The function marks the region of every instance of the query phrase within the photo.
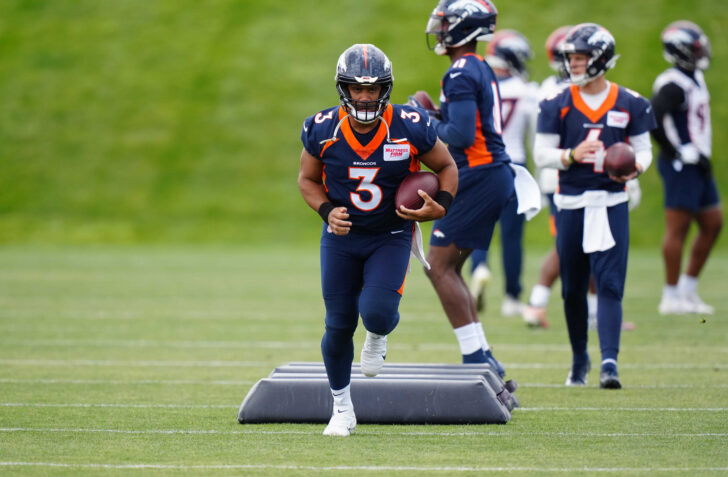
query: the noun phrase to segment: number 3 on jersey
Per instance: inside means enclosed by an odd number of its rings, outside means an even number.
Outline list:
[[[355,192],[350,192],[350,197],[352,204],[362,211],[370,211],[376,208],[380,205],[383,196],[382,191],[379,186],[372,183],[380,168],[363,168],[349,167],[349,179],[361,179],[356,191],[366,191],[370,197],[369,200],[363,200],[362,196]]]
[[[587,157],[582,158],[582,163],[593,163],[593,169],[595,173],[600,173],[604,172],[604,157],[605,151],[603,147],[596,151],[595,156]],[[585,139],[587,141],[597,141],[603,130],[595,128],[591,128]]]

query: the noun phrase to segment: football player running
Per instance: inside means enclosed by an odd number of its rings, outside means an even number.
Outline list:
[[[659,146],[658,167],[663,183],[666,226],[662,249],[665,268],[665,283],[658,308],[659,314],[677,314],[688,313],[711,314],[715,311],[712,306],[705,304],[697,294],[697,281],[722,227],[723,221],[719,195],[711,169],[711,126],[709,96],[703,73],[708,67],[711,53],[709,40],[700,27],[690,21],[677,21],[667,26],[662,33],[664,58],[674,66],[660,74],[654,82],[652,102],[659,127],[652,133]],[[698,232],[692,244],[686,272],[680,275],[683,249],[690,226],[693,221],[697,223]]]
[[[571,368],[566,380],[566,386],[585,386],[591,365],[587,349],[588,329],[587,294],[590,273],[594,278],[598,298],[597,313],[597,328],[601,351],[600,388],[621,389],[617,367],[622,319],[622,307],[629,243],[628,195],[624,183],[645,171],[653,160],[649,131],[655,128],[655,120],[650,103],[635,92],[608,81],[603,75],[616,64],[615,41],[608,29],[593,23],[578,24],[570,30],[561,46],[572,86],[541,102],[534,148],[536,164],[559,169],[559,188],[553,199],[558,209],[556,217],[556,239],[562,284],[565,317],[573,356]],[[614,143],[627,141],[633,146],[636,156],[636,170],[628,175],[617,177],[608,175],[604,169],[604,150]]]
[[[527,62],[534,56],[527,38],[515,30],[499,30],[494,35],[486,50],[486,60],[497,77],[500,92],[503,135],[506,151],[513,163],[526,167],[527,157],[527,150],[532,148],[538,104],[538,85],[534,82],[528,82]],[[522,214],[518,214],[516,197],[512,196],[499,218],[503,269],[505,273],[505,292],[501,307],[501,316],[521,316],[525,309],[525,304],[518,299],[522,290],[521,277],[523,258],[522,245],[525,219]],[[484,300],[485,277],[489,275],[487,268],[487,253],[483,250],[474,250],[471,256],[471,264],[472,270],[470,284],[471,294],[475,297],[477,311],[482,311]]]
[[[528,213],[535,215],[540,205],[536,183],[525,168],[516,165],[517,171],[509,167],[510,160],[501,136],[500,96],[497,80],[491,68],[476,52],[477,42],[490,41],[495,30],[497,10],[490,0],[441,0],[433,11],[426,27],[428,43],[434,37],[433,49],[439,55],[448,55],[451,64],[441,81],[441,120],[432,120],[438,136],[447,144],[459,170],[458,193],[447,216],[434,222],[427,259],[432,267],[426,272],[436,291],[457,338],[464,363],[489,363],[502,377],[506,370],[493,356],[477,313],[474,300],[462,275],[462,267],[473,249],[488,249],[495,224],[514,192],[514,175],[519,189],[519,213],[533,207]],[[533,185],[530,197],[528,186],[520,187],[521,182]]]
[[[445,146],[439,142],[427,114],[412,107],[390,104],[393,79],[391,62],[379,48],[370,44],[356,44],[344,51],[337,62],[335,81],[341,105],[323,110],[305,119],[301,135],[303,144],[298,182],[304,201],[323,218],[320,251],[322,291],[326,310],[325,329],[321,344],[323,359],[334,401],[331,419],[323,435],[348,436],[356,428],[356,418],[350,392],[351,369],[354,355],[353,338],[360,314],[367,332],[360,359],[362,373],[371,377],[379,373],[385,359],[387,336],[399,322],[398,308],[403,291],[415,227],[413,222],[441,218],[446,214],[457,188],[457,168]],[[420,168],[422,162],[438,175],[441,189],[434,198],[421,191],[425,204],[418,210],[403,209],[396,212],[394,200],[397,187],[406,176]]]

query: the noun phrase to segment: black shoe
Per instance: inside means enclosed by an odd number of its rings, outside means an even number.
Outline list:
[[[589,360],[584,362],[574,363],[567,377],[565,384],[567,386],[587,386],[587,375],[591,368],[591,364]]]
[[[486,363],[489,364],[492,369],[496,371],[502,379],[506,374],[504,366],[494,357],[492,353],[489,348],[489,350],[484,352],[486,359]]]
[[[600,388],[607,389],[621,389],[622,387],[621,383],[619,379],[618,374],[616,367],[610,367],[605,369],[603,368],[600,374]]]

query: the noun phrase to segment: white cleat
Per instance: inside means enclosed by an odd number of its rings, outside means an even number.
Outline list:
[[[663,315],[678,314],[684,314],[688,312],[688,311],[683,300],[666,296],[663,296],[659,304],[658,309],[659,314]]]
[[[331,418],[327,426],[323,432],[323,435],[329,436],[348,437],[355,430],[357,421],[354,411],[353,405],[349,405],[341,408],[335,408]]]
[[[367,331],[366,338],[361,352],[360,359],[361,372],[366,376],[373,377],[379,374],[384,363],[386,356],[387,339],[386,335],[380,335]]]
[[[525,304],[514,298],[509,295],[505,295],[502,303],[501,310],[501,315],[505,317],[510,317],[519,315],[523,315],[526,309],[527,308]]]
[[[549,324],[546,315],[546,308],[542,307],[526,306],[523,312],[523,318],[526,324],[531,327],[536,327],[549,328]]]
[[[475,300],[484,290],[491,278],[491,273],[488,267],[483,264],[479,264],[474,270],[471,276],[470,285],[470,292]]]
[[[686,313],[692,313],[708,315],[712,315],[714,312],[714,307],[711,306],[703,302],[697,294],[698,293],[693,292],[693,293],[682,294],[682,305]]]

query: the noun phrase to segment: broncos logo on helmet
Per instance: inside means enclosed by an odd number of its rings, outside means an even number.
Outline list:
[[[667,61],[677,66],[690,71],[697,69],[703,70],[708,68],[710,63],[711,51],[710,43],[708,38],[699,26],[694,23],[689,21],[681,20],[672,23],[666,27],[661,34],[661,38],[663,45],[663,55]]]
[[[615,54],[615,41],[613,36],[606,28],[594,23],[583,23],[573,27],[568,33],[562,44],[561,51],[564,56],[564,66],[573,84],[583,85],[602,75],[608,70],[614,67],[619,56]],[[569,53],[579,53],[587,55],[588,59],[585,73],[575,76],[571,71],[568,57]]]
[[[392,64],[386,55],[378,48],[371,44],[355,44],[343,52],[338,59],[335,77],[336,87],[340,97],[340,102],[357,121],[368,124],[374,121],[383,114],[389,102],[393,85]],[[381,85],[381,89],[377,100],[371,101],[357,101],[352,99],[348,85],[352,84],[366,86]]]
[[[497,10],[494,4],[489,0],[441,0],[435,8],[432,13],[426,27],[426,39],[429,48],[439,55],[446,55],[448,47],[458,47],[473,41],[491,41],[496,26]],[[430,46],[431,42],[430,36],[435,36],[434,46]]]

